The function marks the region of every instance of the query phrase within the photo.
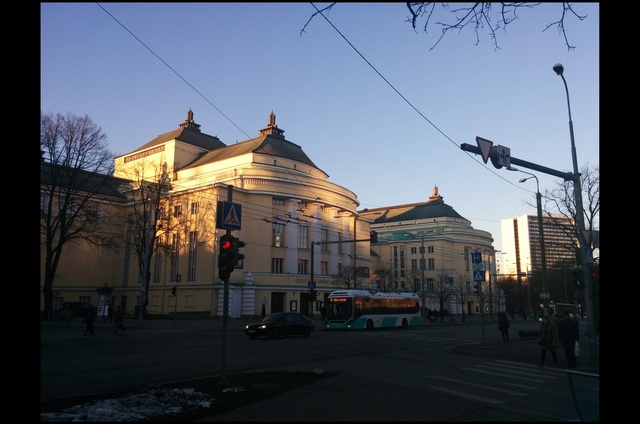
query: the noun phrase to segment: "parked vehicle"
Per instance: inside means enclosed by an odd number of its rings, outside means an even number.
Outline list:
[[[78,318],[82,318],[86,317],[87,313],[91,312],[95,318],[97,314],[97,308],[93,305],[87,302],[63,302],[60,307],[59,314],[63,319]]]
[[[245,325],[245,334],[252,339],[263,336],[271,338],[284,337],[288,337],[292,335],[300,335],[308,338],[315,329],[315,324],[313,320],[302,314],[297,312],[277,312],[267,316],[259,322],[252,323]]]

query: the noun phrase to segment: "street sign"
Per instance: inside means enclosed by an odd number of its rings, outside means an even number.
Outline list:
[[[473,265],[474,264],[481,264],[482,262],[482,254],[481,252],[473,251],[475,252],[471,252],[471,257]]]
[[[316,284],[315,281],[308,281],[308,289],[314,289],[316,288]]]
[[[497,151],[497,155],[498,163],[499,166],[503,166],[508,168],[510,167],[511,157],[510,152],[510,148],[504,146],[498,145],[496,147]]]
[[[550,294],[548,293],[540,293],[540,298],[542,299],[546,298],[546,299],[550,298]]]
[[[490,155],[491,149],[493,145],[492,141],[476,136],[476,142],[481,152],[482,157],[485,164],[487,163]]]
[[[242,207],[240,204],[224,201],[218,201],[218,207],[217,226],[225,229],[234,230],[241,230],[241,215]]]
[[[474,270],[473,273],[473,278],[474,282],[484,282],[484,273],[485,275],[484,269],[479,269],[481,270]]]

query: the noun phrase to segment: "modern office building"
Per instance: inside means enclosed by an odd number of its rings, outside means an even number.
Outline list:
[[[511,218],[501,220],[501,226],[502,248],[499,274],[508,275],[529,274],[534,271],[542,271],[542,260],[540,242],[538,219],[536,214],[522,214]],[[577,242],[572,231],[572,222],[565,217],[556,215],[550,216],[543,216],[543,230],[544,246],[547,270],[574,267],[576,263],[575,249]]]

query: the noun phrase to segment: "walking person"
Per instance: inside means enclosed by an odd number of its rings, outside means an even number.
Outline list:
[[[575,345],[577,341],[579,344],[579,326],[572,313],[564,314],[564,319],[560,322],[559,338],[563,346],[568,367],[576,367],[577,361],[575,354]]]
[[[122,310],[121,306],[118,306],[114,315],[114,320],[113,318],[114,326],[113,334],[115,334],[120,330],[124,333],[125,329],[124,324],[124,314]]]
[[[94,316],[93,311],[88,311],[83,322],[85,325],[85,331],[83,335],[86,336],[87,334],[94,335]]]
[[[553,324],[549,321],[549,317],[544,317],[541,324],[538,337],[538,343],[540,346],[540,361],[539,366],[544,368],[545,357],[548,350],[552,356],[555,364],[557,364],[557,360],[556,347],[558,343],[558,331],[557,326]]]
[[[510,323],[505,312],[501,312],[499,316],[499,320],[498,327],[500,332],[501,332],[504,345],[505,344],[509,344],[509,336],[508,332],[510,324]]]

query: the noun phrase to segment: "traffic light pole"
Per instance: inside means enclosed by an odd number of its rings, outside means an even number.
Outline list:
[[[223,315],[222,338],[221,370],[221,383],[227,383],[227,366],[226,361],[227,341],[228,319],[229,293],[229,276],[227,272],[223,281],[224,285],[223,302]],[[232,202],[233,192],[233,185],[227,185],[227,197],[229,202]],[[230,238],[231,235],[231,230],[227,228],[225,235]]]

